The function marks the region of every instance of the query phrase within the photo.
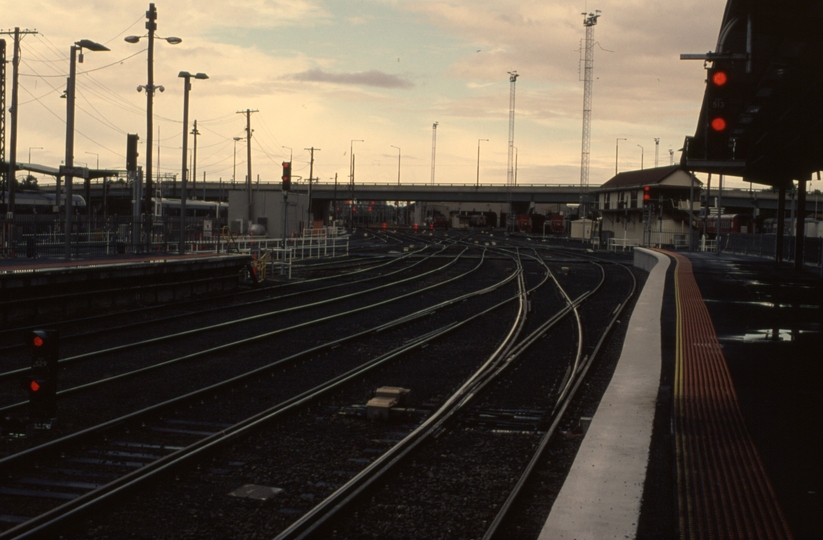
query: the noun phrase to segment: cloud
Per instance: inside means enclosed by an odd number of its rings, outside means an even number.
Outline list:
[[[399,88],[403,89],[414,88],[414,84],[405,78],[375,70],[351,73],[330,73],[316,68],[310,70],[288,76],[288,79],[300,81],[328,83],[361,86],[368,86],[384,88]]]

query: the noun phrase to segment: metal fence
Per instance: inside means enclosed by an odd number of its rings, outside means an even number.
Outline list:
[[[729,234],[721,234],[718,240],[720,250],[724,252],[769,258],[774,259],[777,253],[777,236],[773,234],[753,234],[731,233]],[[803,264],[818,267],[823,266],[823,238],[804,237]],[[795,257],[795,250],[797,238],[793,236],[783,236],[782,259],[788,261],[793,261]]]
[[[0,217],[0,258],[72,258],[124,254],[180,253],[181,225],[179,216],[137,219],[121,216],[111,216],[105,219],[75,215],[70,227],[66,227],[66,217],[51,215],[17,215],[13,221]],[[226,252],[249,253],[272,251],[275,260],[281,260],[348,255],[348,237],[343,229],[332,227],[307,231],[301,236],[284,240],[246,236],[232,236],[214,220],[200,217],[186,218],[184,230],[184,248],[186,253],[199,252],[222,253]]]

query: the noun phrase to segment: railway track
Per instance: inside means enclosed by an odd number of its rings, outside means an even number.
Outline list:
[[[207,384],[182,363],[172,370],[160,368],[145,381],[186,376],[200,379],[199,387],[165,396],[152,392],[151,403],[0,458],[0,467],[11,480],[0,484],[2,508],[43,507],[36,516],[3,511],[0,519],[7,527],[0,538],[29,538],[59,530],[65,538],[90,536],[89,529],[115,536],[111,520],[98,520],[90,510],[133,499],[169,477],[193,479],[197,474],[225,487],[233,479],[259,476],[249,471],[270,470],[260,484],[268,488],[281,509],[255,529],[251,523],[226,531],[218,516],[201,524],[214,530],[212,537],[270,537],[298,526],[294,516],[315,514],[311,500],[327,497],[376,468],[373,463],[390,461],[406,448],[433,449],[438,441],[462,441],[469,432],[479,446],[493,447],[476,434],[520,434],[518,445],[530,446],[543,434],[560,429],[563,410],[557,399],[570,399],[597,353],[586,356],[595,346],[576,339],[575,353],[557,353],[571,363],[547,368],[539,352],[559,345],[570,328],[585,326],[586,314],[573,315],[580,307],[597,302],[592,285],[572,283],[562,268],[570,264],[572,277],[606,279],[612,269],[564,256],[560,265],[546,252],[510,245],[499,249],[470,243],[469,249],[480,267],[494,266],[494,272],[476,270],[452,282],[463,284],[459,294],[430,293],[414,288],[394,300],[392,309],[362,306],[368,318],[346,309],[335,314],[336,320],[351,323],[340,336],[305,334],[302,347],[292,348],[253,365],[244,361],[244,368]],[[363,421],[364,404],[377,386],[398,381],[421,395],[389,425]],[[528,399],[526,405],[511,397],[535,369],[552,373],[539,386],[556,401]],[[216,354],[215,366],[236,362],[243,347],[267,348],[270,336]],[[341,531],[354,518],[344,512],[311,525],[310,531],[321,531],[331,523]],[[111,388],[86,400],[129,392],[118,380],[102,385]],[[373,480],[347,489],[372,495],[384,480]],[[259,446],[261,440],[281,442],[261,444],[274,455],[249,457],[248,446]],[[74,404],[65,406],[84,419],[91,408],[66,395]],[[363,515],[363,501],[353,496],[346,506]],[[411,450],[396,460],[401,464],[422,460]],[[376,478],[412,474],[389,468]],[[563,300],[558,292],[563,281],[573,295]],[[319,455],[305,446],[312,439],[325,451]],[[424,426],[437,426],[429,434],[413,442]],[[247,499],[238,494],[227,506],[242,506]],[[520,450],[514,470],[529,461]],[[445,291],[454,287],[429,283],[432,291]],[[415,307],[398,312],[396,306],[405,302]],[[446,239],[439,246],[454,245],[456,239]],[[519,284],[517,294],[510,291],[514,280]],[[89,464],[101,477],[93,480]],[[383,527],[377,518],[368,526]],[[467,291],[466,281],[478,282]]]

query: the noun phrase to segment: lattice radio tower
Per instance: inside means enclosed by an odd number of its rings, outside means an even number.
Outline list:
[[[514,171],[513,166],[514,144],[514,130],[515,108],[515,92],[516,80],[519,76],[516,71],[508,72],[510,76],[510,109],[509,122],[508,157],[507,182],[507,186],[511,186],[514,185]]]
[[[584,97],[581,166],[580,186],[581,190],[581,203],[585,203],[585,195],[588,189],[589,181],[590,148],[592,99],[593,69],[594,60],[593,56],[594,36],[594,28],[601,13],[599,9],[592,13],[583,13],[586,32],[584,67]]]

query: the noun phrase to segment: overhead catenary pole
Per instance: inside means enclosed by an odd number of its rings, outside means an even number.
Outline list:
[[[313,164],[314,162],[314,150],[320,151],[321,149],[312,147],[305,149],[310,151],[310,168],[308,190],[308,197],[307,220],[307,228],[313,228],[312,195]]]
[[[246,181],[247,195],[247,203],[248,207],[247,214],[247,218],[250,226],[254,220],[253,197],[251,184],[252,180],[251,140],[252,134],[252,130],[250,124],[250,117],[251,113],[260,112],[257,110],[246,109],[246,110],[237,111],[238,114],[246,114],[246,126],[247,158],[247,177]]]
[[[15,201],[15,189],[14,182],[16,175],[16,161],[18,112],[18,99],[20,51],[20,43],[21,35],[37,34],[37,30],[26,30],[22,31],[16,26],[13,32],[0,32],[0,34],[9,35],[13,33],[14,37],[14,46],[12,64],[12,88],[11,105],[9,110],[10,114],[10,128],[8,168],[8,181],[7,186],[8,194],[8,203],[7,218],[13,218]]]

